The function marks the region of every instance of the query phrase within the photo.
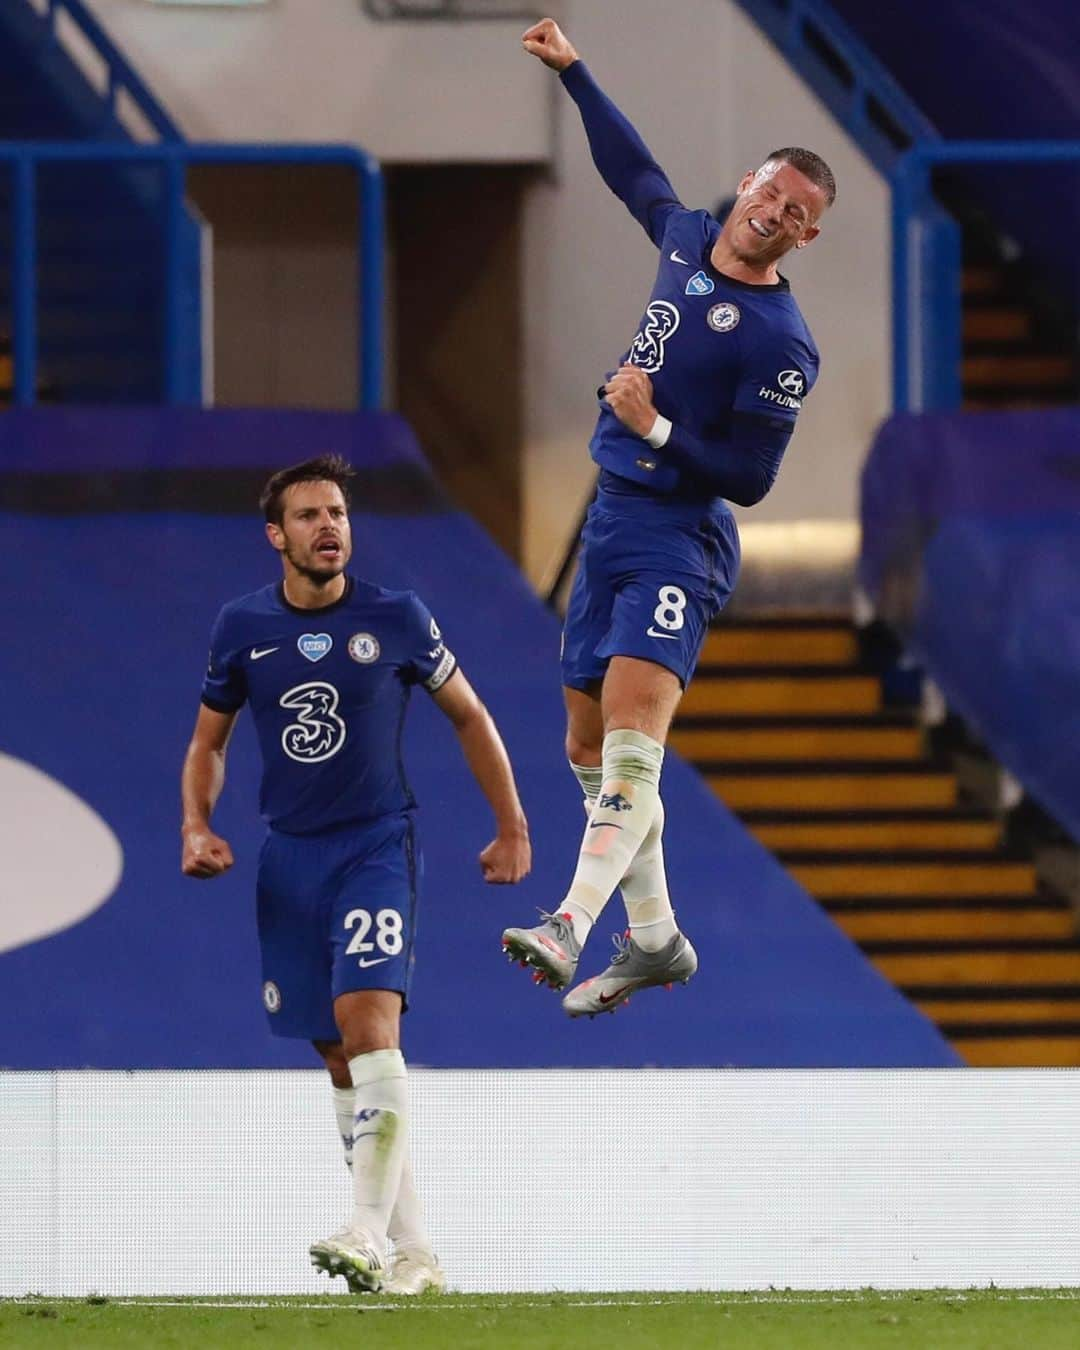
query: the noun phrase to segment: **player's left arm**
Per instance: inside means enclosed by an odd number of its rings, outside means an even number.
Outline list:
[[[531,849],[526,818],[518,794],[509,757],[494,721],[461,670],[457,669],[432,695],[433,700],[450,721],[456,733],[472,775],[492,808],[496,823],[496,838],[478,855],[485,881],[492,883],[516,883],[527,875],[531,867]]]

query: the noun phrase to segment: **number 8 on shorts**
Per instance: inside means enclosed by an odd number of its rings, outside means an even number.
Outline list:
[[[682,629],[685,622],[685,610],[687,599],[685,592],[679,587],[672,585],[666,585],[659,588],[658,595],[659,602],[653,612],[653,621],[660,627],[670,632],[676,632]]]

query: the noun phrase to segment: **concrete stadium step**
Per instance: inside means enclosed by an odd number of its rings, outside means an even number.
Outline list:
[[[678,753],[693,761],[806,760],[823,761],[911,760],[923,755],[923,732],[907,718],[897,725],[864,718],[800,718],[780,719],[692,718],[675,724],[668,742]]]
[[[991,1068],[1047,1067],[1070,1068],[1080,1067],[1080,1024],[1070,1033],[1063,1030],[1056,1034],[1006,1034],[998,1036],[978,1036],[960,1035],[950,1038],[952,1045],[970,1067]]]
[[[962,320],[962,335],[965,342],[1026,342],[1032,337],[1032,316],[1027,310],[1017,306],[986,305],[966,307]]]
[[[1068,388],[1075,378],[1074,364],[1070,357],[1053,355],[980,355],[964,357],[962,361],[962,377],[965,389],[975,390],[990,386],[999,389],[1006,387],[1030,390],[1049,388]]]
[[[961,291],[964,298],[973,297],[985,298],[999,294],[1003,287],[1003,280],[999,268],[992,266],[965,265],[962,269],[961,278]]]
[[[818,852],[865,852],[879,849],[886,852],[938,850],[944,852],[997,849],[1001,841],[1004,826],[1000,821],[977,813],[911,811],[902,813],[848,812],[838,819],[835,812],[776,813],[754,812],[742,814],[743,821],[758,840],[768,848],[793,854],[797,851]]]
[[[936,999],[913,999],[920,1011],[943,1026],[948,1025],[962,1034],[961,1028],[990,1026],[999,1027],[1015,1024],[1031,1025],[1036,1028],[1043,1023],[1060,1023],[1064,1021],[1080,1021],[1080,993],[1073,999],[1053,999],[1045,997],[1019,998],[1013,997],[994,1000],[983,998],[969,998],[952,1000]]]
[[[733,714],[752,715],[785,714],[804,716],[810,713],[877,713],[882,703],[879,681],[871,675],[838,675],[826,670],[808,667],[762,667],[740,669],[736,674],[699,674],[683,696],[679,711],[686,716],[704,715],[729,716]]]
[[[901,945],[891,943],[888,952],[873,951],[870,943],[865,948],[875,967],[911,998],[908,986],[919,985],[993,986],[1042,984],[1048,986],[1080,981],[1080,946],[1074,941],[1047,941],[1029,945],[1016,942],[994,943],[928,944],[925,949],[903,950]]]
[[[699,670],[714,666],[728,667],[778,665],[841,667],[854,665],[858,658],[857,638],[850,625],[840,625],[828,620],[813,620],[798,622],[778,620],[749,622],[722,622],[708,632],[699,664]]]
[[[871,852],[860,854],[796,854],[792,857],[783,851],[777,855],[795,878],[818,899],[858,895],[897,896],[1035,894],[1037,881],[1034,865],[1029,861],[1006,859],[993,852],[953,854],[944,859],[937,853],[925,853],[884,855]]]
[[[986,907],[977,908],[939,903],[933,907],[907,905],[889,910],[835,912],[826,905],[832,919],[847,935],[860,944],[920,941],[938,942],[962,940],[975,941],[1009,938],[1022,940],[1067,939],[1075,937],[1075,926],[1069,907],[1048,905],[1037,909],[1002,909]]]
[[[713,767],[698,765],[706,780],[730,809],[737,811],[789,811],[804,809],[818,813],[873,809],[928,809],[954,807],[958,792],[956,776],[946,770],[919,764],[898,763],[883,769],[879,763],[809,765],[797,761],[767,765],[751,762]]]

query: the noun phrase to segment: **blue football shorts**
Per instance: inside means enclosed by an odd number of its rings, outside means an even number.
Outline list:
[[[582,533],[580,555],[563,631],[562,684],[585,691],[602,679],[612,656],[621,655],[652,661],[674,671],[685,688],[695,669],[708,627],[730,597],[738,575],[741,549],[732,512],[720,501],[706,507],[649,496],[617,495],[601,491],[589,510]]]
[[[401,992],[405,1009],[413,966],[417,900],[423,867],[411,817],[405,813],[365,826],[343,826],[319,834],[293,835],[269,830],[260,854],[257,885],[257,917],[262,959],[263,998],[272,1034],[316,1040],[339,1040],[333,1012],[334,998],[357,990],[384,989]]]

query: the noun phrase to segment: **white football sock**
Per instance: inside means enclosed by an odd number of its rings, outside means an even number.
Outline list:
[[[433,1256],[431,1244],[424,1222],[421,1204],[416,1192],[409,1158],[407,1154],[403,1162],[398,1192],[388,1225],[388,1235],[394,1244],[397,1253],[407,1250]]]
[[[660,800],[654,820],[620,885],[632,934],[636,943],[644,950],[661,950],[678,931],[674,918],[667,887],[662,842],[664,823],[664,807]],[[590,813],[602,787],[603,766],[584,766],[570,762],[570,766],[584,793],[586,815]],[[585,915],[580,906],[570,902],[568,907],[578,941],[583,943],[594,922],[592,915]]]
[[[584,794],[584,806],[586,817],[590,816],[601,789],[603,778],[603,769],[601,765],[585,766],[569,761],[571,769],[577,779]],[[571,920],[575,936],[579,944],[584,944],[595,922],[598,912],[594,913],[583,905],[580,900],[568,898],[559,911]]]
[[[354,1210],[352,1228],[367,1234],[384,1251],[392,1209],[399,1191],[403,1166],[407,1151],[408,1121],[408,1095],[405,1062],[399,1049],[383,1049],[359,1055],[348,1061],[355,1091],[355,1107],[353,1133],[353,1164]]]
[[[409,1157],[407,1151],[403,1162],[398,1191],[388,1225],[388,1235],[398,1251],[405,1249],[431,1254],[430,1241],[424,1223],[420,1201],[415,1189]],[[334,1088],[333,1093],[336,1117],[344,1148],[346,1166],[351,1170],[353,1141],[355,1088]]]
[[[560,911],[578,904],[595,921],[615,888],[620,884],[650,828],[659,804],[659,781],[664,752],[663,746],[644,734],[630,730],[613,730],[605,736],[603,746],[602,785],[585,830],[573,881]]]
[[[662,839],[665,815],[662,802],[658,800],[653,822],[622,883],[622,893],[633,939],[644,951],[657,951],[666,946],[678,931],[670,901],[666,879]]]
[[[343,1144],[346,1165],[351,1171],[352,1165],[355,1089],[351,1087],[347,1088],[339,1088],[335,1086],[332,1091],[338,1128]]]

